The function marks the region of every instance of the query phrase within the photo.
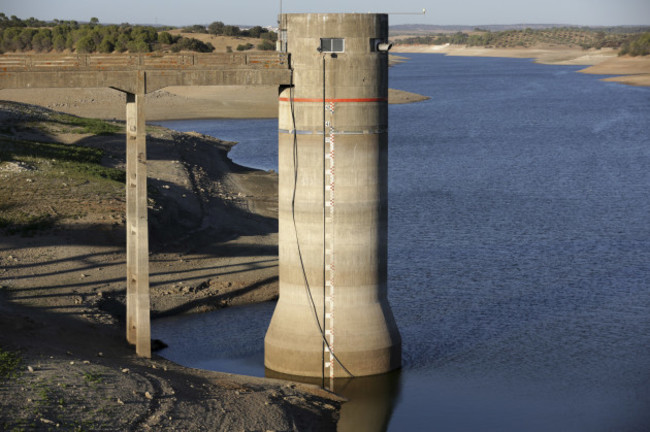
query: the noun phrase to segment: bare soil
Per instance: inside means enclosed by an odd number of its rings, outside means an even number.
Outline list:
[[[232,52],[238,52],[236,48],[240,45],[252,44],[253,48],[246,51],[253,51],[258,52],[257,45],[261,44],[263,40],[259,38],[255,38],[239,36],[219,36],[202,33],[191,33],[183,32],[182,29],[176,29],[168,32],[173,35],[180,35],[184,37],[198,39],[205,43],[211,43],[215,48],[215,52],[228,52],[228,46]]]
[[[613,81],[636,86],[650,86],[650,56],[636,57],[623,56],[610,59],[597,64],[583,70],[580,72],[593,74],[618,75],[614,77],[606,78],[605,81]]]
[[[51,215],[52,226],[0,234],[0,351],[18,353],[22,361],[11,377],[0,377],[0,430],[172,430],[276,431],[335,430],[341,399],[316,387],[185,368],[154,355],[152,359],[137,358],[125,341],[125,232],[123,183],[81,178],[63,170],[56,160],[30,162],[0,161],[0,213],[31,212]],[[252,170],[234,164],[226,155],[233,144],[197,134],[183,134],[156,127],[148,127],[150,255],[152,317],[217,309],[240,304],[272,300],[277,297],[277,173]],[[50,110],[0,102],[0,148],[15,139],[78,145],[104,149],[104,166],[124,168],[124,134],[101,136],[73,133],[68,126],[52,121]]]
[[[278,114],[278,88],[271,86],[204,86],[200,87],[169,87],[145,96],[146,121],[210,118],[276,118]],[[0,100],[12,101],[42,106],[58,111],[86,117],[124,120],[126,99],[122,92],[106,88],[86,89],[0,89]],[[429,99],[429,97],[394,89],[389,89],[389,104],[411,103]]]

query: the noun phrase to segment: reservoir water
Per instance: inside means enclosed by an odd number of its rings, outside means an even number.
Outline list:
[[[650,89],[599,81],[600,77],[575,73],[581,67],[538,65],[529,60],[450,57],[408,54],[410,61],[390,69],[390,87],[430,95],[428,102],[390,106],[389,195],[389,298],[402,336],[404,364],[402,371],[378,383],[359,382],[358,387],[372,388],[371,394],[358,395],[341,414],[354,419],[339,429],[409,431],[650,431]],[[187,366],[263,376],[263,339],[274,304],[154,321],[153,334],[170,345],[161,355]],[[230,154],[237,163],[265,169],[277,169],[277,120],[204,120],[160,123],[177,130],[192,130],[240,142]]]

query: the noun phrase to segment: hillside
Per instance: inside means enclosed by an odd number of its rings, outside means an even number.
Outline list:
[[[483,47],[506,48],[560,47],[567,48],[595,49],[608,48],[620,49],[644,37],[643,31],[647,32],[650,28],[621,28],[599,29],[568,27],[554,27],[550,28],[536,29],[531,28],[494,31],[484,28],[476,28],[472,30],[460,30],[454,33],[443,32],[416,35],[396,35],[391,38],[395,43],[411,45],[415,44],[424,45],[443,45],[447,44]]]
[[[418,34],[423,35],[439,33],[471,32],[478,28],[491,31],[522,30],[529,28],[536,30],[539,29],[548,29],[558,27],[566,27],[566,25],[556,24],[523,24],[501,25],[443,25],[421,24],[404,24],[400,25],[394,25],[390,26],[389,31],[391,36],[406,35],[413,35]]]

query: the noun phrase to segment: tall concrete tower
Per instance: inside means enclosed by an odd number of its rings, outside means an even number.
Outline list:
[[[387,299],[387,173],[388,21],[386,14],[282,14],[280,18],[280,47],[291,54],[293,85],[282,90],[279,99],[279,254],[280,296],[265,339],[265,367],[284,374],[309,377],[342,378],[383,373],[401,367],[401,339]]]

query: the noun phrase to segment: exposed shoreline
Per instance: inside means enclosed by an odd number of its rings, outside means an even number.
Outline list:
[[[0,162],[1,217],[16,209],[31,214],[49,214],[57,223],[28,236],[0,231],[0,352],[18,352],[23,361],[14,377],[0,379],[0,429],[72,430],[76,425],[85,430],[335,430],[342,399],[318,387],[183,367],[154,354],[151,359],[138,358],[125,341],[125,202],[123,185],[114,185],[110,193],[100,192],[101,181],[71,176],[56,166],[58,158],[46,157],[34,162],[12,162],[12,143],[74,144],[106,151],[101,165],[123,169],[125,161],[125,134],[95,135],[70,131],[70,123],[54,112],[37,107],[5,102],[0,103],[0,150],[8,151],[9,159]],[[147,126],[150,258],[151,316],[156,317],[204,311],[277,299],[277,173],[249,169],[233,163],[227,156],[233,143],[194,133],[181,133],[155,126]]]
[[[588,67],[579,71],[583,73],[603,75],[617,75],[612,77],[604,78],[603,81],[616,82],[638,86],[650,86],[650,56],[640,57],[618,56],[617,51],[612,49],[590,50],[563,48],[492,48],[457,46],[447,45],[442,46],[426,45],[398,45],[393,46],[391,52],[398,53],[421,53],[442,54],[450,56],[485,57],[518,58],[530,58],[541,64],[558,65],[579,65]]]
[[[0,161],[0,185],[9,201],[0,211],[17,207],[29,213],[45,212],[58,221],[54,228],[28,237],[0,234],[0,350],[19,351],[23,361],[18,378],[6,380],[0,388],[0,428],[70,427],[71,422],[89,428],[110,425],[111,430],[275,430],[316,431],[335,430],[342,398],[317,387],[182,367],[155,355],[150,360],[138,358],[125,341],[125,228],[123,187],[106,197],[81,182],[55,180],[61,173],[48,173],[49,162],[34,167],[11,161]],[[277,173],[255,170],[237,165],[227,157],[233,143],[194,133],[182,133],[147,125],[148,187],[155,194],[149,209],[151,318],[198,312],[277,299],[278,292],[277,243]],[[105,165],[123,170],[125,162],[124,134],[102,136],[72,132],[65,122],[51,120],[60,112],[91,118],[124,120],[125,95],[112,89],[93,89],[52,89],[0,90],[0,151],[4,142],[39,142],[81,145],[105,150]],[[172,87],[145,96],[147,121],[207,118],[277,118],[277,87]],[[390,89],[388,103],[412,103],[429,97]]]
[[[145,113],[147,121],[160,121],[217,118],[278,118],[277,88],[270,86],[206,86],[202,87],[171,87],[145,95]],[[92,89],[24,89],[18,90],[8,89],[0,90],[0,100],[4,100],[42,106],[54,110],[84,117],[125,120],[125,95],[119,91],[106,88]],[[428,97],[400,90],[389,89],[389,103],[394,104],[413,103],[428,99]]]

